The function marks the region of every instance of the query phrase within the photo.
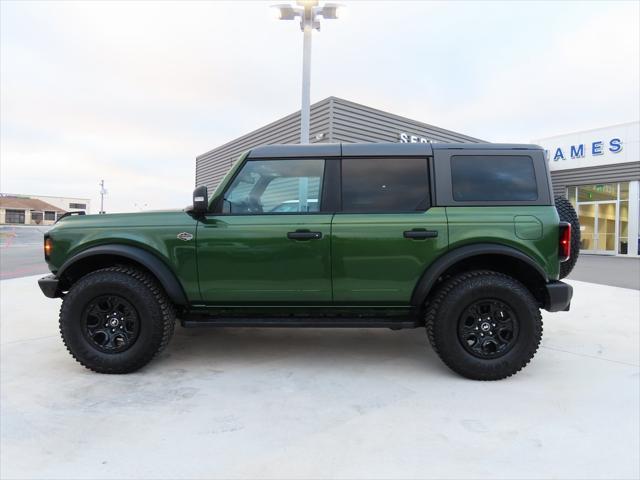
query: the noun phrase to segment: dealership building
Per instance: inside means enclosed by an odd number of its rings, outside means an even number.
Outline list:
[[[582,240],[581,253],[638,256],[638,232],[640,220],[639,208],[640,154],[638,148],[639,121],[588,131],[540,139],[531,141],[548,149],[551,174],[555,194],[565,196],[571,200],[580,216]],[[335,97],[330,97],[311,105],[310,143],[406,142],[483,143],[480,139]],[[268,144],[299,144],[300,126],[300,112],[298,111],[196,157],[196,186],[206,185],[212,192],[242,152],[257,146]]]
[[[640,121],[534,140],[531,141],[547,149],[553,186],[555,194],[565,196],[572,202],[579,216],[581,228],[581,253],[589,253],[628,256],[637,256],[639,252],[640,196],[640,151],[639,147]]]

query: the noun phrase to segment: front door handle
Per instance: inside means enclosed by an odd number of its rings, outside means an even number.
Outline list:
[[[433,230],[417,229],[411,229],[413,230],[404,231],[403,236],[409,239],[419,239],[436,238],[438,235],[438,231]]]
[[[322,238],[322,232],[315,232],[304,230],[298,230],[296,231],[287,233],[287,238],[294,240],[307,240],[318,239]]]

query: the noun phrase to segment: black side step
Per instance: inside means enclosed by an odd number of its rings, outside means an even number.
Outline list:
[[[222,317],[195,315],[189,315],[180,320],[183,327],[296,327],[319,328],[390,328],[394,329],[415,328],[422,326],[422,323],[409,317],[304,317],[300,316],[266,317],[250,317],[230,316]]]

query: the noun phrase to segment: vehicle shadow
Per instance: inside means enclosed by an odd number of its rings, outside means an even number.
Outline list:
[[[221,370],[240,365],[264,364],[274,362],[284,362],[292,367],[297,365],[314,366],[329,366],[338,364],[344,368],[382,364],[392,364],[405,370],[415,369],[423,373],[451,376],[451,372],[440,361],[429,345],[423,328],[394,331],[382,328],[358,329],[318,328],[183,328],[177,325],[173,339],[159,360],[165,365],[175,362],[183,367],[185,363],[192,367],[200,364],[211,366]]]

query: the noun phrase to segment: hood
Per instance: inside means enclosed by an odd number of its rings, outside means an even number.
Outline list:
[[[175,210],[151,211],[128,213],[101,214],[83,215],[72,215],[61,219],[55,224],[54,229],[81,228],[92,228],[107,227],[111,228],[120,227],[138,227],[181,225],[187,223],[193,223],[195,219],[183,210]]]

